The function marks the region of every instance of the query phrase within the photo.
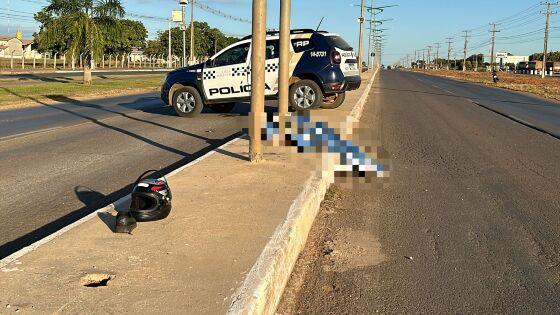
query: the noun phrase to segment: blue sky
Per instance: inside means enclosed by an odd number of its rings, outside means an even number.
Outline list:
[[[414,49],[421,49],[438,42],[442,43],[441,54],[446,56],[447,50],[446,37],[453,37],[453,50],[458,56],[462,55],[463,45],[461,30],[472,30],[471,34],[469,54],[476,53],[489,54],[490,22],[497,21],[502,32],[498,33],[497,51],[506,51],[516,54],[528,54],[542,50],[542,41],[545,18],[541,13],[540,1],[526,0],[472,0],[466,1],[444,0],[375,0],[375,6],[398,4],[398,7],[388,9],[379,16],[384,19],[394,18],[382,26],[391,29],[387,31],[387,43],[384,53],[384,63],[391,63],[408,54],[413,54]],[[353,4],[359,4],[360,0],[292,0],[292,28],[316,28],[322,16],[326,18],[321,28],[342,34],[354,47],[358,47],[358,25],[356,21],[360,9]],[[38,26],[32,20],[32,14],[48,3],[46,0],[0,0],[0,34],[6,35],[8,31],[7,8],[11,6],[13,17],[11,24],[11,33],[20,28],[28,38]],[[147,27],[152,38],[159,30],[167,28],[167,23],[160,19],[169,16],[171,10],[178,9],[178,0],[122,0],[128,13],[153,17],[141,19]],[[247,35],[250,31],[250,25],[226,19],[198,9],[195,12],[196,19],[205,21],[231,35]],[[251,17],[251,0],[199,0],[199,2],[231,15],[247,19]],[[551,20],[551,35],[550,50],[560,50],[560,27],[559,18],[556,14]],[[268,0],[268,28],[278,28],[279,0]]]

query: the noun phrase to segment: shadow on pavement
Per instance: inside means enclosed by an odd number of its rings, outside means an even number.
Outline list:
[[[177,116],[172,106],[168,106],[162,103],[156,107],[144,107],[138,106],[138,103],[149,101],[153,101],[161,99],[158,97],[142,97],[131,102],[125,103],[120,103],[116,105],[129,109],[139,110],[140,111],[151,114],[155,114],[169,116]],[[245,102],[237,102],[233,110],[229,113],[216,113],[222,117],[229,117],[248,116],[250,112],[250,104]],[[274,112],[277,110],[277,106],[272,106],[269,104],[265,104],[265,112]],[[211,108],[205,107],[203,110],[202,114],[210,114],[214,113]]]
[[[113,216],[112,214],[105,212],[99,212],[97,215],[100,220],[114,233],[115,232],[116,220],[116,216]]]
[[[68,225],[73,223],[103,207],[129,194],[133,187],[132,183],[108,195],[104,195],[87,188],[78,185],[74,190],[79,199],[85,204],[85,206],[72,212],[67,214],[60,218],[22,236],[12,241],[6,243],[0,246],[0,260],[26,247],[47,236],[52,234]],[[217,141],[213,144],[159,170],[159,173],[166,174],[171,172],[214,150],[220,146],[236,138],[240,137],[243,133],[239,132]],[[107,218],[100,218],[111,228],[112,222]]]
[[[237,132],[227,137],[220,139],[211,139],[157,123],[152,121],[148,121],[134,117],[93,104],[68,98],[63,96],[51,96],[51,99],[68,103],[73,105],[94,108],[113,113],[137,121],[147,123],[206,141],[208,146],[198,151],[191,154],[159,143],[124,129],[114,126],[108,124],[92,117],[73,111],[69,109],[45,103],[33,98],[22,96],[4,87],[0,88],[16,96],[34,101],[38,104],[80,117],[102,127],[116,131],[159,148],[183,156],[180,160],[165,167],[160,169],[159,173],[166,174],[191,162],[214,150],[224,144],[242,135],[242,131]],[[91,189],[79,186],[76,187],[74,192],[80,200],[84,203],[83,207],[65,215],[12,241],[6,243],[0,246],[0,259],[4,258],[23,248],[28,246],[45,237],[84,217],[130,193],[132,186],[132,183],[108,195],[104,195]],[[230,155],[244,160],[246,157]]]

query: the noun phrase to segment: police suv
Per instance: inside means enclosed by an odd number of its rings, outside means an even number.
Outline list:
[[[344,101],[346,91],[357,89],[361,85],[356,55],[347,42],[338,35],[321,31],[300,29],[291,31],[291,47],[289,103],[292,110],[308,110],[320,107],[330,109],[339,107]],[[161,91],[161,98],[167,104],[173,106],[178,115],[184,117],[191,117],[200,113],[205,105],[217,112],[230,112],[237,102],[250,101],[251,83],[251,35],[221,51],[204,63],[175,70],[167,75]],[[277,99],[278,94],[279,60],[279,32],[267,32],[266,43],[266,59],[265,94],[268,99]]]

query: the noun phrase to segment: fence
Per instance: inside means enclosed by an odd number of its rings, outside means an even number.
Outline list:
[[[83,69],[83,56],[76,57],[73,61],[71,57],[54,55],[51,57],[45,54],[40,58],[26,58],[23,56],[0,57],[0,70],[12,70],[10,71],[35,69],[46,70],[76,70]],[[168,68],[168,63],[167,56],[163,55],[158,55],[142,56],[127,54],[104,54],[100,60],[95,60],[95,64],[94,68],[101,69],[145,69]],[[182,66],[182,59],[173,55],[171,63],[171,68],[177,68]]]

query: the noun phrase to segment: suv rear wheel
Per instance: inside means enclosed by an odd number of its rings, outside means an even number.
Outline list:
[[[297,82],[290,87],[289,100],[291,108],[292,107],[296,110],[309,110],[320,107],[323,100],[323,96],[322,92],[320,88],[314,81],[310,80],[302,80]]]
[[[173,95],[172,104],[177,114],[182,117],[194,117],[201,113],[204,106],[202,99],[198,91],[194,87],[186,86],[178,89]]]
[[[321,108],[326,109],[335,109],[339,107],[344,103],[345,99],[345,92],[341,93],[338,93],[334,95],[326,97],[323,101],[321,105]]]

